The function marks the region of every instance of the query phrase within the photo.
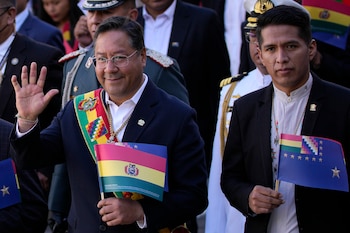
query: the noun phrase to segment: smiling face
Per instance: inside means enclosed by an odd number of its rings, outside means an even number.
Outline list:
[[[146,63],[146,53],[144,48],[129,58],[129,62],[126,66],[118,68],[109,60],[105,68],[95,68],[97,77],[99,82],[109,95],[111,100],[118,105],[131,98],[137,91],[144,81],[143,74],[143,69]],[[118,30],[113,30],[105,32],[98,35],[95,42],[95,58],[103,57],[109,59],[115,56],[130,56],[136,49],[132,47],[131,39],[124,31]]]
[[[308,45],[299,35],[298,27],[287,25],[270,25],[262,29],[261,34],[261,43],[259,46],[259,55],[264,65],[271,76],[276,87],[288,94],[293,91],[302,86],[308,80],[310,69],[310,62],[314,56],[317,49],[316,47],[316,43],[313,39]]]

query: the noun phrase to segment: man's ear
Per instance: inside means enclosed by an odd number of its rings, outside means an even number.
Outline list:
[[[312,61],[315,57],[317,53],[317,44],[315,40],[316,39],[312,39],[309,45],[309,60]]]
[[[265,66],[263,56],[262,58],[262,53],[260,48],[258,44],[257,49],[257,50],[259,57],[259,58],[264,66]]]

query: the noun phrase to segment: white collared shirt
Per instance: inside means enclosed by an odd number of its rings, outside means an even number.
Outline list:
[[[145,44],[146,48],[152,49],[166,55],[168,54],[169,43],[171,34],[173,21],[176,5],[177,0],[174,0],[172,4],[168,8],[168,9],[154,19],[147,11],[145,5],[143,6],[142,11],[143,17],[145,21],[144,30],[144,34]]]
[[[296,90],[295,90],[288,96],[274,86],[274,91],[272,111],[271,132],[272,164],[274,177],[274,181],[276,180],[279,156],[279,145],[274,143],[276,136],[279,138],[282,133],[287,134],[300,135],[307,102],[309,97],[313,79],[310,73],[309,78],[305,84]],[[267,232],[272,233],[276,232],[293,233],[299,233],[298,223],[296,214],[295,197],[295,185],[291,183],[280,181],[279,189],[278,190],[282,195],[285,203],[273,210],[270,219]]]
[[[4,59],[4,56],[10,47],[15,37],[15,35],[13,34],[7,38],[1,45],[0,43],[0,61],[2,61],[3,57]],[[1,70],[2,73],[6,72],[5,71],[6,66],[7,62],[3,65],[3,66]]]
[[[109,104],[110,111],[112,118],[113,128],[115,132],[124,122],[128,120],[140,98],[143,92],[148,81],[148,76],[145,74],[143,74],[144,80],[143,84],[141,86],[137,92],[135,93],[133,97],[128,100],[127,100],[120,105],[119,106],[110,100],[109,101],[109,96],[107,92],[106,91],[105,97],[105,101],[108,106]],[[126,127],[123,127],[120,132],[116,136],[119,142],[121,142],[124,134],[125,130]]]

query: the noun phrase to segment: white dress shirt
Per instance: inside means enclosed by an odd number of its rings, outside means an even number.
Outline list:
[[[280,137],[282,133],[287,134],[300,135],[306,106],[312,85],[312,77],[311,73],[307,82],[288,96],[274,86],[274,91],[272,111],[271,132],[271,142],[272,154],[274,181],[276,180],[278,168],[279,152],[279,143],[275,144],[275,139]],[[280,181],[279,187],[278,191],[282,194],[285,203],[273,210],[270,219],[267,232],[272,233],[278,232],[291,233],[299,233],[299,231],[296,213],[295,200],[295,185],[291,183]]]
[[[145,21],[144,30],[144,36],[145,44],[146,48],[152,49],[166,55],[168,54],[169,43],[172,29],[173,21],[176,5],[177,0],[174,0],[172,4],[168,8],[168,9],[154,19],[147,11],[145,6],[143,6],[142,13]]]

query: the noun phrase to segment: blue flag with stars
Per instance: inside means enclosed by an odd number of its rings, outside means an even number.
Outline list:
[[[0,209],[16,204],[21,202],[21,200],[18,181],[15,167],[14,163],[12,159],[7,159],[0,161]]]
[[[279,165],[277,179],[303,186],[315,188],[335,190],[348,192],[349,190],[348,178],[342,145],[338,142],[330,139],[310,136],[305,136],[282,134],[280,142]]]

